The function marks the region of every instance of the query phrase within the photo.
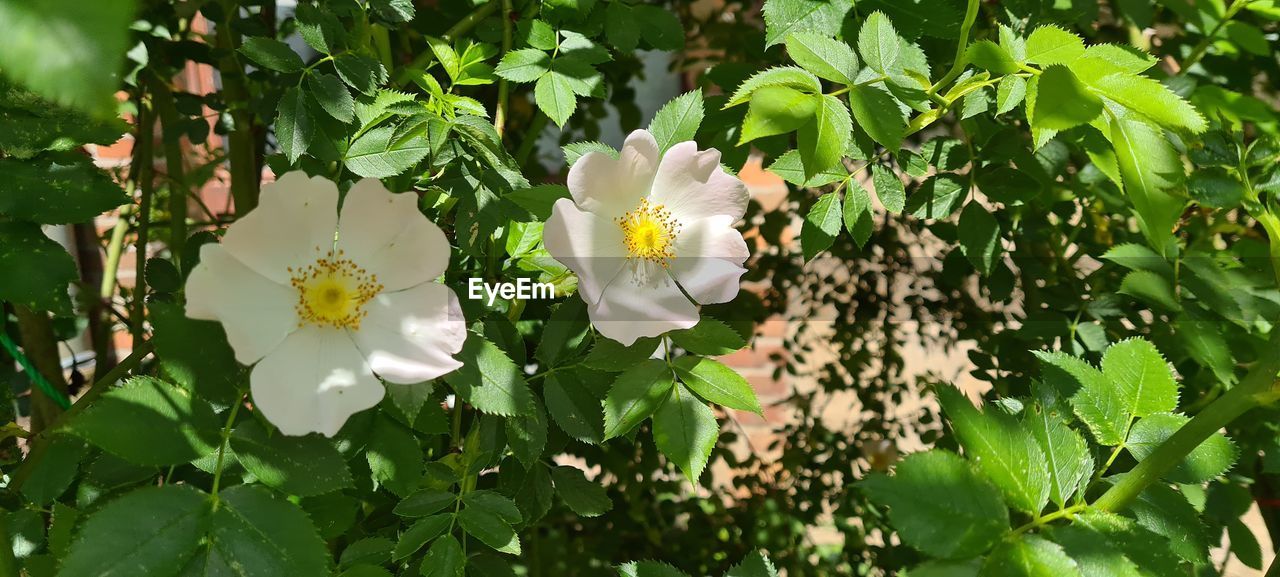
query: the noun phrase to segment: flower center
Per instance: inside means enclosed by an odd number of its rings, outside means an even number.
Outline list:
[[[651,205],[647,199],[642,199],[636,208],[615,219],[623,233],[624,244],[628,252],[628,258],[642,259],[659,264],[665,268],[669,266],[670,260],[674,258],[674,242],[681,226],[662,205]]]
[[[301,324],[308,323],[320,326],[357,329],[366,314],[362,307],[384,288],[378,283],[376,275],[371,275],[351,261],[342,257],[342,251],[335,254],[330,252],[328,256],[319,258],[312,265],[299,269],[289,268],[292,286],[299,292],[296,308]]]

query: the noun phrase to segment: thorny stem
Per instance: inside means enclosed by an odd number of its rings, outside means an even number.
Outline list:
[[[1089,508],[1089,505],[1074,505],[1045,515],[1027,523],[1015,529],[1011,535],[1015,536],[1048,524],[1053,521],[1061,519],[1068,519],[1081,512]]]
[[[133,347],[137,348],[144,340],[144,324],[146,285],[145,274],[151,203],[154,192],[153,161],[154,127],[155,117],[150,98],[144,94],[139,100],[137,141],[135,147],[130,177],[136,182],[140,194],[139,207],[136,214],[137,221],[135,246],[136,266],[135,286],[130,314],[130,329],[133,339]]]
[[[172,261],[178,266],[182,255],[187,233],[187,188],[185,174],[184,157],[180,140],[181,131],[178,125],[179,117],[174,100],[174,96],[165,79],[152,72],[147,80],[153,96],[153,103],[159,118],[162,139],[166,162],[166,168],[169,193],[170,232],[169,247]]]
[[[229,105],[233,126],[228,138],[231,191],[237,214],[242,215],[257,206],[259,189],[260,172],[257,165],[256,152],[252,123],[252,112],[244,107],[250,100],[245,83],[245,75],[236,51],[239,41],[232,27],[232,22],[239,9],[235,0],[223,0],[225,19],[216,26],[216,45],[226,55],[218,64],[222,82],[224,97]]]

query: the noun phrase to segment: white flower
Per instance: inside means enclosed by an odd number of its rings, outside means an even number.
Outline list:
[[[220,321],[240,363],[252,364],[251,389],[255,406],[286,435],[336,434],[350,415],[376,405],[386,392],[378,377],[392,383],[411,384],[435,378],[462,366],[452,355],[461,349],[467,330],[455,292],[435,281],[448,265],[449,249],[444,233],[418,211],[415,194],[391,194],[375,179],[363,179],[351,188],[338,215],[339,190],[333,182],[294,171],[263,188],[259,206],[228,228],[222,243],[202,246],[200,262],[186,283],[188,317]]]
[[[744,184],[721,168],[719,150],[698,151],[695,141],[678,143],[660,157],[654,136],[642,129],[629,134],[616,160],[600,152],[587,153],[570,168],[567,184],[573,198],[558,200],[544,228],[544,243],[550,254],[577,274],[579,291],[587,305],[592,322],[603,335],[630,346],[636,339],[694,326],[699,320],[697,305],[728,302],[736,296],[748,251],[742,235],[732,226],[744,216],[749,197]]]

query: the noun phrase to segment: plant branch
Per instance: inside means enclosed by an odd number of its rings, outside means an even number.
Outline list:
[[[170,230],[169,247],[172,260],[176,266],[179,264],[187,234],[187,188],[185,174],[184,157],[180,140],[182,132],[179,128],[179,115],[175,105],[174,96],[167,80],[152,72],[147,79],[155,109],[159,119],[162,140],[165,156],[169,196]]]
[[[130,329],[133,339],[133,345],[136,349],[144,340],[145,301],[146,289],[145,272],[151,203],[154,194],[153,161],[154,129],[155,117],[150,98],[144,94],[139,100],[137,135],[130,176],[137,184],[140,196],[139,205],[136,215],[137,220],[135,245],[136,271],[135,285],[130,315]]]
[[[481,21],[495,12],[501,5],[502,0],[493,0],[479,7],[459,21],[443,33],[442,39],[448,42],[468,32]],[[403,86],[411,80],[414,73],[422,71],[425,67],[434,57],[434,53],[429,49],[423,51],[408,65],[401,69],[394,78],[392,84],[396,86]]]
[[[504,135],[509,93],[509,84],[505,78],[499,78],[497,100],[494,117],[494,126],[500,141]],[[501,15],[503,32],[500,58],[510,52],[512,45],[512,23],[510,15],[512,9],[510,0],[501,0],[502,11]]]
[[[235,0],[223,0],[224,20],[216,26],[216,45],[226,55],[218,62],[223,88],[223,96],[233,121],[233,126],[228,136],[231,193],[235,203],[236,213],[242,215],[257,206],[260,183],[260,171],[257,164],[252,112],[247,107],[250,100],[246,85],[244,71],[236,52],[239,40],[232,27],[232,22],[239,9]]]
[[[1246,412],[1261,405],[1280,399],[1280,383],[1275,379],[1280,370],[1280,355],[1274,354],[1280,347],[1280,330],[1273,330],[1260,358],[1240,383],[1210,404],[1171,436],[1092,504],[1101,510],[1114,511],[1122,509],[1135,500],[1142,491],[1174,467],[1208,438]]]
[[[1235,0],[1216,24],[1201,40],[1193,49],[1186,60],[1179,66],[1179,74],[1184,74],[1204,57],[1208,49],[1217,38],[1217,36],[1234,17],[1245,7],[1249,4],[1250,0]]]
[[[214,476],[210,492],[214,501],[213,506],[215,511],[219,504],[219,496],[220,480],[223,472],[225,452],[228,445],[232,427],[240,409],[245,401],[245,397],[243,393],[238,396],[236,403],[231,408],[227,419],[224,426],[221,431],[221,441],[219,446]]]
[[[976,20],[981,0],[968,0],[965,17],[962,24],[955,58],[952,66],[946,75],[927,90],[927,96],[932,97],[942,88],[954,81],[962,72],[967,61],[965,55],[968,45],[969,36],[973,25]]]
[[[16,315],[24,353],[34,371],[30,376],[33,383],[37,383],[42,379],[48,388],[37,386],[31,387],[31,423],[30,428],[33,434],[42,431],[55,421],[63,409],[59,402],[65,403],[66,382],[63,374],[60,355],[57,349],[57,341],[52,328],[52,323],[47,313],[34,311],[26,306],[15,304],[14,311]]]

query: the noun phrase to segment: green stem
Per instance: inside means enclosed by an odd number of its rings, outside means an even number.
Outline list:
[[[1045,515],[1027,523],[1015,529],[1011,535],[1018,535],[1039,527],[1046,525],[1055,520],[1071,518],[1074,515],[1087,509],[1088,505],[1073,505]]]
[[[1179,74],[1184,74],[1204,57],[1208,49],[1217,38],[1218,33],[1222,31],[1227,23],[1237,15],[1241,9],[1247,6],[1250,0],[1235,0],[1227,10],[1222,18],[1216,24],[1194,48],[1186,60],[1181,64]]]
[[[225,453],[229,440],[231,430],[240,409],[243,405],[245,400],[243,394],[238,397],[237,402],[233,405],[228,413],[228,417],[221,431],[221,441],[219,446],[214,475],[210,493],[213,498],[213,508],[216,510],[219,505],[219,496],[220,480],[223,472]]]
[[[504,78],[500,78],[498,82],[498,92],[494,118],[494,126],[500,140],[504,136],[509,94],[508,81]],[[511,0],[501,0],[502,11],[501,15],[503,30],[501,53],[498,59],[510,52],[512,45],[512,22],[509,16],[512,10]]]
[[[1280,355],[1274,354],[1280,347],[1280,330],[1273,330],[1260,358],[1240,383],[1210,404],[1171,436],[1094,502],[1094,506],[1107,511],[1117,511],[1127,506],[1148,486],[1156,481],[1211,436],[1249,410],[1280,398],[1280,383],[1275,379],[1280,370]]]
[[[546,126],[549,118],[540,109],[535,112],[533,117],[529,124],[522,141],[514,156],[518,165],[524,165],[532,152],[541,133]]]
[[[187,188],[185,174],[184,157],[180,140],[182,132],[179,126],[180,117],[176,108],[173,94],[166,80],[153,73],[149,75],[148,82],[152,94],[153,105],[159,117],[162,141],[165,154],[169,194],[170,232],[169,246],[171,259],[178,267],[187,235]]]
[[[1269,245],[1269,254],[1274,274],[1279,285],[1280,283],[1280,219],[1274,214],[1265,210],[1256,213],[1254,216],[1263,226],[1267,233]]]
[[[927,95],[931,97],[959,76],[963,70],[966,63],[966,52],[971,29],[977,17],[980,4],[980,0],[968,0],[965,17],[962,24],[955,58],[952,66],[948,73],[928,90]]]
[[[32,438],[28,455],[14,474],[8,488],[15,492],[19,491],[47,450],[51,437],[50,432],[55,431],[85,410],[85,408],[127,373],[137,367],[141,362],[153,349],[153,345],[148,341],[134,348],[133,352],[98,380],[66,411],[62,413],[42,432]]]

